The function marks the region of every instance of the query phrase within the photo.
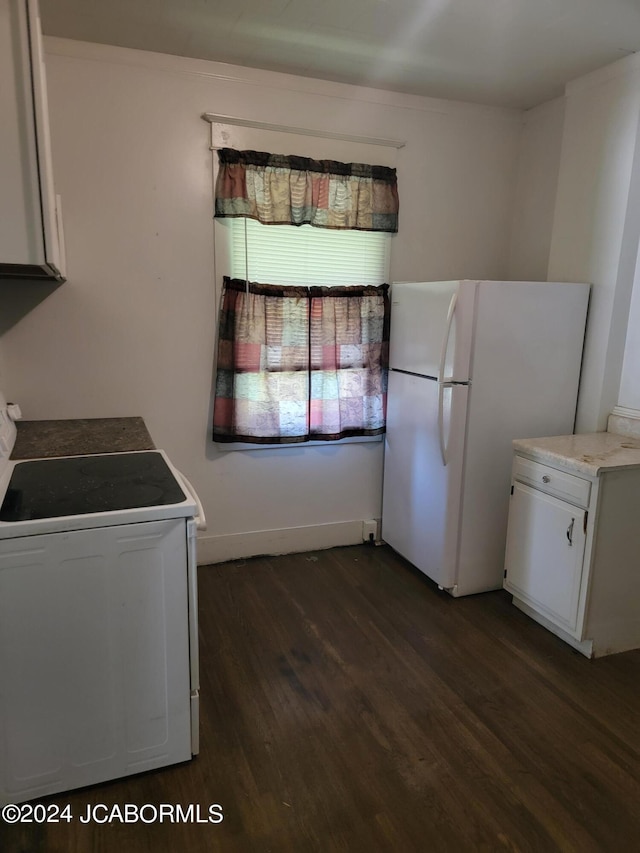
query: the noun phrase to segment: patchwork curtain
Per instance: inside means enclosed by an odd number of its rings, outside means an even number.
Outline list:
[[[312,440],[334,440],[348,436],[379,435],[385,431],[389,328],[388,286],[300,287],[253,283],[225,277],[219,328],[213,438],[219,442],[296,443]]]
[[[320,228],[377,231],[396,233],[398,229],[398,198],[396,170],[388,167],[307,158],[224,148],[218,151],[220,165],[216,185],[215,217],[219,218],[230,217],[249,217],[265,224],[312,225]]]

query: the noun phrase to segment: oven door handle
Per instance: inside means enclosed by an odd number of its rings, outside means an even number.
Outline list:
[[[195,517],[196,526],[198,530],[207,530],[207,525],[206,518],[201,500],[199,498],[197,493],[190,482],[184,474],[177,469],[174,469],[184,489],[188,494],[195,501],[197,509],[197,513]]]

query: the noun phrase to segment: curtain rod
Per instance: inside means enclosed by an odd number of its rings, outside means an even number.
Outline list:
[[[406,146],[406,142],[397,140],[363,136],[359,136],[292,126],[274,124],[235,117],[210,113],[203,113],[201,118],[212,124],[216,123],[247,127],[266,130],[284,132],[315,137],[333,139],[349,142],[377,145],[392,148],[400,149]],[[212,145],[212,149],[218,147]]]

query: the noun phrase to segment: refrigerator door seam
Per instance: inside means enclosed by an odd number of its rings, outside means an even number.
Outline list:
[[[410,371],[397,368],[388,368],[393,372],[410,376],[414,376],[431,380],[438,381],[437,377],[433,375],[415,372],[416,371]]]
[[[427,374],[418,373],[413,371],[409,371],[396,368],[389,368],[389,371],[395,373],[415,377],[432,381],[438,381],[437,377]],[[473,380],[467,380],[463,381],[457,380],[449,380],[439,383],[445,387],[464,386],[471,386]]]

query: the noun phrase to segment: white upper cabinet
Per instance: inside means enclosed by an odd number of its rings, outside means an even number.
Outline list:
[[[60,206],[54,190],[45,75],[39,14],[37,0],[0,0],[0,106],[2,113],[0,124],[0,277],[64,280],[64,254],[61,236]]]

